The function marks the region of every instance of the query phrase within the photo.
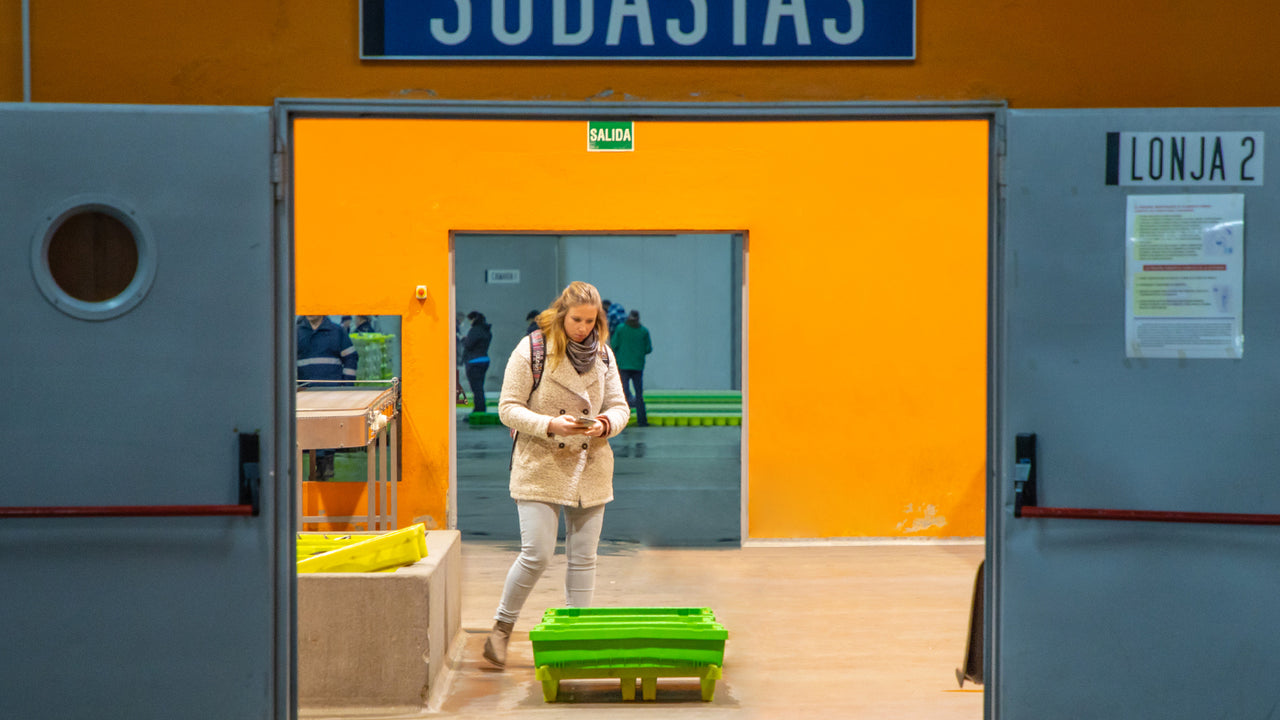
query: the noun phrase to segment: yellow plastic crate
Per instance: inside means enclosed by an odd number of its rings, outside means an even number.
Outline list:
[[[297,565],[297,573],[370,572],[391,572],[402,566],[414,563],[427,555],[424,524],[419,523],[403,529],[381,534],[354,534],[336,537],[298,536],[300,557],[304,547],[320,549],[327,543],[333,545],[331,549],[299,559]]]
[[[339,535],[323,534],[301,533],[296,538],[296,559],[300,561],[313,556],[366,540],[377,535],[369,533],[348,533]]]

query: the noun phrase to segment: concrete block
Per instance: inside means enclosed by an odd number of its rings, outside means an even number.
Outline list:
[[[450,649],[461,628],[461,534],[455,530],[439,530],[426,533],[428,557],[391,573],[319,573],[298,575],[298,700],[300,709],[311,711],[368,708],[397,713],[419,712],[428,706],[433,691],[447,665]]]

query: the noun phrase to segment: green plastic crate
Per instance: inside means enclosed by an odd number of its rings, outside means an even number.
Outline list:
[[[646,404],[653,403],[693,403],[736,404],[740,406],[742,402],[742,396],[741,391],[704,391],[690,390],[680,391],[676,390],[664,391],[656,391],[648,390],[643,394]]]
[[[691,617],[714,621],[714,612],[708,608],[648,607],[620,608],[587,607],[589,608],[551,608],[546,610],[542,619],[543,623],[555,622],[566,619],[573,621],[579,618],[603,618],[610,619],[626,617],[642,617],[661,618],[674,617],[678,618]]]
[[[700,679],[703,700],[712,701],[716,682],[722,675],[724,648],[728,633],[708,608],[651,608],[554,608],[546,611],[540,624],[530,631],[538,680],[542,682],[545,701],[551,702],[557,698],[561,679],[619,678],[624,700],[634,699],[636,679],[641,680],[644,700],[652,700],[656,695],[656,679],[660,677],[695,677]]]

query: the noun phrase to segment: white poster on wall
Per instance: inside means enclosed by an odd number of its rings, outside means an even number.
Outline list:
[[[1242,299],[1244,251],[1243,194],[1207,194],[1203,195],[1132,195],[1128,197],[1126,225],[1126,355],[1135,358],[1241,358],[1243,351]]]

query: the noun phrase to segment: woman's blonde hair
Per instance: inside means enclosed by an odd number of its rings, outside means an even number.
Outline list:
[[[602,346],[607,345],[609,332],[606,312],[603,308],[600,293],[593,285],[578,280],[569,284],[549,307],[537,316],[537,323],[545,338],[546,355],[549,369],[553,369],[565,358],[568,338],[564,328],[564,322],[570,308],[585,305],[595,306],[596,318],[595,330],[598,342]]]

